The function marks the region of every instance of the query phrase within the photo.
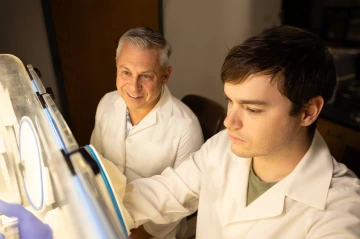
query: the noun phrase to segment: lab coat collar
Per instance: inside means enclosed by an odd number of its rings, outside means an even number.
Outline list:
[[[246,207],[246,193],[245,197],[237,198],[239,211],[230,222],[231,223],[250,220],[256,220],[264,218],[274,217],[279,215],[284,211],[285,196],[304,204],[321,210],[325,209],[328,191],[332,177],[333,167],[332,157],[325,142],[317,131],[316,132],[310,148],[296,167],[287,177],[280,181],[254,201]],[[248,164],[248,168],[245,167],[241,170],[246,170],[248,176],[251,164]],[[247,184],[248,180],[246,178],[246,183],[242,185],[247,188]],[[246,173],[244,171],[239,173]]]
[[[173,105],[172,96],[170,92],[170,91],[166,85],[163,85],[163,91],[160,99],[158,103],[156,104],[151,112],[165,114],[169,116],[173,115],[172,114]]]
[[[158,102],[154,107],[139,123],[134,129],[130,131],[129,136],[135,134],[135,133],[140,131],[153,125],[157,122],[157,114],[164,114],[170,116],[172,113],[172,108],[173,103],[171,99],[171,95],[169,90],[167,86],[163,84],[163,91],[159,101]]]
[[[311,146],[303,158],[288,178],[289,183],[285,195],[297,201],[318,209],[320,210],[324,210],[326,206],[327,197],[333,173],[333,159],[325,142],[318,131],[316,131]]]
[[[115,140],[113,140],[113,147],[116,148],[121,147],[121,150],[116,150],[109,152],[116,154],[116,156],[111,158],[125,159],[126,150],[125,148],[125,144],[123,143],[125,139],[125,135],[126,117],[126,105],[124,101],[120,96],[114,103],[116,118],[118,120],[118,124],[123,126],[124,127],[119,127],[120,130],[118,132]],[[120,164],[116,163],[119,169],[120,168],[123,173],[124,171],[124,164]],[[122,160],[120,160],[120,162],[125,162]]]
[[[279,182],[272,187],[246,207],[248,178],[245,178],[246,182],[242,191],[245,192],[243,196],[237,200],[239,210],[236,214],[234,218],[231,222],[238,222],[242,221],[255,220],[259,219],[272,217],[277,216],[281,214],[283,210],[285,194],[287,184],[283,180]],[[249,168],[246,175],[249,175],[250,168]],[[251,167],[251,164],[248,165]]]

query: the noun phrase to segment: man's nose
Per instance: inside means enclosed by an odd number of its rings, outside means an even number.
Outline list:
[[[135,77],[131,80],[130,84],[131,90],[132,90],[136,91],[141,89],[142,85],[141,87],[141,82],[139,78],[140,77]]]
[[[227,128],[234,128],[238,129],[243,127],[243,123],[241,117],[240,111],[235,109],[228,109],[226,118],[225,118],[224,122],[224,126]]]

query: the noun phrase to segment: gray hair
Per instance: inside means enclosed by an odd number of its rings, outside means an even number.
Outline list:
[[[130,42],[132,45],[141,49],[159,49],[160,53],[160,65],[164,71],[169,64],[169,59],[171,52],[171,48],[169,44],[163,36],[159,33],[150,28],[143,27],[135,28],[129,30],[123,34],[119,41],[118,46],[116,52],[116,59],[117,59],[125,42]]]

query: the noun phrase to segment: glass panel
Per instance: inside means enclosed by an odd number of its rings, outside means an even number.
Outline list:
[[[28,72],[19,59],[11,55],[0,55],[0,198],[5,201],[19,203],[35,214],[38,218],[51,225],[56,237],[61,238],[127,238],[128,230],[123,220],[121,208],[122,204],[120,200],[112,200],[114,196],[111,188],[107,187],[102,176],[101,170],[93,157],[97,151],[91,155],[89,151],[79,147],[69,128],[58,110],[51,97],[44,91],[44,87],[32,66],[28,64]]]

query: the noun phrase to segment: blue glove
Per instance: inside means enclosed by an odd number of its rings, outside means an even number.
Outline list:
[[[5,202],[0,199],[0,212],[8,217],[14,217],[18,218],[18,228],[21,239],[52,239],[53,235],[52,231],[49,225],[45,224],[41,221],[29,211],[25,209],[22,205],[18,204],[13,204]]]

